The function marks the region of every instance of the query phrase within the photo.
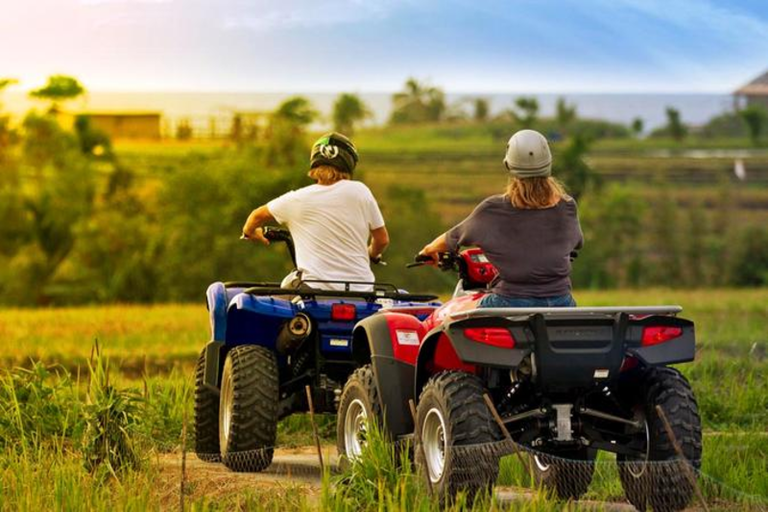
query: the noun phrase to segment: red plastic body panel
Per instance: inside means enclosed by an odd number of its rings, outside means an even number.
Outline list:
[[[416,364],[419,347],[426,333],[424,326],[415,316],[404,313],[387,312],[383,313],[386,318],[395,359],[412,365]]]
[[[433,312],[424,322],[425,331],[428,331],[441,324],[449,314],[474,309],[476,309],[478,303],[485,293],[478,293],[459,297],[451,300]]]
[[[498,270],[488,260],[481,248],[470,248],[461,252],[460,256],[466,264],[469,277],[473,282],[484,284],[491,283],[498,274]],[[483,259],[487,261],[477,261]]]
[[[446,370],[459,370],[471,373],[475,373],[476,369],[475,365],[464,364],[459,358],[450,341],[445,334],[440,334],[435,351],[433,359],[426,364],[427,368],[430,374],[434,374]]]

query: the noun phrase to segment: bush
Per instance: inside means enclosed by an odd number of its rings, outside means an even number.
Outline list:
[[[768,285],[768,229],[760,226],[753,226],[744,230],[739,237],[732,264],[731,274],[733,283],[738,286],[763,286]]]
[[[30,369],[18,368],[0,376],[0,449],[14,449],[20,452],[35,451],[43,444],[66,438],[80,438],[84,425],[82,418],[82,405],[69,375],[61,368],[40,363],[34,363]]]
[[[729,112],[711,118],[700,130],[700,135],[706,138],[717,138],[721,137],[744,138],[748,136],[745,124],[736,112]]]
[[[113,474],[128,469],[136,469],[140,463],[139,453],[133,438],[136,425],[138,421],[138,410],[139,398],[135,393],[117,388],[109,382],[109,362],[100,356],[97,344],[95,361],[89,365],[91,378],[84,418],[86,427],[83,443],[83,456],[86,469],[93,472],[104,468]]]

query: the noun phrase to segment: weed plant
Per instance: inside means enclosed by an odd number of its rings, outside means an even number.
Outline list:
[[[109,383],[109,362],[100,355],[97,343],[95,360],[90,363],[90,384],[88,394],[88,402],[85,408],[85,417],[86,429],[83,441],[83,457],[86,468],[92,472],[105,468],[113,475],[127,469],[138,469],[140,462],[139,453],[133,437],[138,418],[138,412],[140,397],[132,391],[119,389]]]

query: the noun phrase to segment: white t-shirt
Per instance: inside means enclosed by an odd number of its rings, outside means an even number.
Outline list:
[[[368,243],[370,231],[384,226],[384,220],[374,196],[366,185],[359,181],[341,180],[331,185],[313,185],[289,192],[269,202],[267,206],[271,214],[279,223],[287,226],[291,233],[295,244],[297,268],[302,272],[302,279],[311,279],[372,282],[375,278],[369,264]],[[320,283],[308,283],[313,288],[344,290],[344,284]],[[353,287],[354,291],[362,287]]]

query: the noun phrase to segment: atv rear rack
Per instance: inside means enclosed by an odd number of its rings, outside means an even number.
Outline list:
[[[571,318],[584,317],[611,317],[617,314],[624,313],[632,315],[669,315],[674,316],[682,311],[682,307],[678,305],[667,305],[663,306],[622,306],[600,307],[551,307],[529,308],[524,307],[518,308],[480,308],[451,314],[450,319],[455,320],[484,317],[519,317],[539,314],[549,317]]]
[[[305,299],[321,297],[338,298],[355,298],[373,302],[379,299],[388,299],[400,301],[421,302],[428,302],[436,300],[438,297],[434,295],[421,295],[389,291],[388,290],[356,291],[324,290],[307,288],[297,289],[293,288],[267,287],[251,287],[242,292],[257,296],[269,296],[276,295],[300,297]]]

